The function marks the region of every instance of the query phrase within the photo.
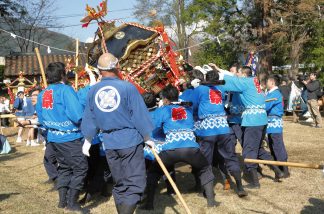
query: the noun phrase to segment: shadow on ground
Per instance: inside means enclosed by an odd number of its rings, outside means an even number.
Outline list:
[[[15,150],[14,146],[9,154],[5,154],[0,156],[0,164],[3,161],[7,161],[17,158],[23,157],[32,153],[33,152],[27,152],[23,153],[17,152],[16,154],[16,148]]]
[[[6,200],[7,199],[13,195],[17,195],[21,193],[3,193],[5,194],[0,194],[0,201]]]
[[[305,206],[301,212],[301,214],[309,214],[320,213],[324,213],[324,200],[314,198],[310,198],[309,201],[311,205],[309,205]]]

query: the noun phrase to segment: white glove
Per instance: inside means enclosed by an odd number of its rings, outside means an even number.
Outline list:
[[[164,104],[163,105],[163,100],[161,100],[163,99],[159,100],[158,105],[158,107],[162,107]]]
[[[200,84],[201,80],[197,79],[195,79],[191,81],[191,85],[195,88],[197,88]]]
[[[84,143],[82,147],[82,153],[86,156],[90,157],[89,151],[91,146],[91,143],[87,140],[89,139],[85,139]]]
[[[149,147],[154,149],[155,145],[155,144],[152,140],[148,140],[144,142],[146,143],[145,144],[149,146]]]
[[[207,73],[207,71],[200,66],[195,66],[194,69],[199,70],[202,74],[206,75]]]

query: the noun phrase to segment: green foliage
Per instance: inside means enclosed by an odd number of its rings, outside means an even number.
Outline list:
[[[240,46],[241,43],[239,39],[234,37],[236,33],[235,26],[243,25],[244,20],[239,13],[239,9],[237,7],[236,0],[193,0],[190,6],[188,6],[188,13],[190,22],[193,23],[199,21],[205,21],[210,24],[203,31],[208,35],[206,39],[210,39],[211,35],[214,38],[213,41],[202,45],[198,53],[194,57],[194,62],[197,64],[205,64],[209,62],[213,62],[220,66],[222,66],[226,68],[238,60],[238,55],[242,50]],[[221,42],[219,45],[216,38],[217,36]]]
[[[0,3],[0,16],[7,16],[14,17],[16,13],[17,14],[27,14],[26,9],[21,5],[19,1],[7,0],[1,0]]]
[[[315,64],[315,67],[319,69],[324,69],[324,21],[322,21],[316,25],[315,29],[312,33],[312,37],[310,38],[308,42],[305,46],[304,54],[303,58],[304,58],[306,63],[311,64],[311,63]]]
[[[223,68],[227,68],[236,62],[238,57],[234,51],[232,51],[232,47],[231,43],[220,43],[223,45],[219,45],[216,41],[212,43],[207,43],[201,47],[200,51],[198,53],[194,55],[194,63],[199,65],[203,64],[207,64],[211,62],[214,63]]]
[[[246,0],[169,0],[165,1],[153,0],[138,0],[138,7],[137,14],[141,17],[147,17],[146,11],[156,7],[158,14],[156,18],[162,20],[166,24],[181,22],[181,25],[191,26],[202,21],[209,24],[203,29],[204,35],[203,40],[213,40],[200,46],[198,51],[193,57],[194,64],[202,64],[210,62],[214,62],[221,66],[227,67],[233,63],[238,61],[240,54],[255,50],[259,53],[259,59],[264,67],[264,69],[269,69],[272,65],[277,66],[290,65],[294,65],[289,74],[292,76],[298,72],[298,64],[316,64],[315,70],[324,69],[324,25],[323,25],[324,13],[319,17],[318,4],[323,11],[324,5],[321,0],[298,1]],[[201,33],[199,40],[191,36],[202,32],[194,31],[189,37],[197,43],[201,41]],[[179,6],[181,2],[184,4],[179,17]],[[220,38],[221,44],[217,43],[216,37]],[[181,45],[185,47],[190,43],[185,42]],[[187,40],[180,36],[180,40]],[[182,31],[179,27],[176,31]]]

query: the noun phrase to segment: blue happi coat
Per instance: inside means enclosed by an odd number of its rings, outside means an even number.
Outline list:
[[[190,102],[194,103],[193,102],[194,89],[193,88],[191,89],[186,89],[179,97],[179,101],[182,102]],[[198,110],[194,111],[193,107],[192,107],[188,109],[190,109],[191,112],[192,110],[194,121],[195,121],[194,128],[194,132],[196,136],[201,136],[199,132],[200,130],[200,124],[201,122],[198,117]]]
[[[283,124],[282,117],[284,113],[283,100],[282,94],[281,93],[278,88],[273,89],[275,90],[271,90],[267,93],[266,98],[266,109],[268,116],[267,134],[268,133],[282,133],[283,129]]]
[[[15,114],[17,116],[26,117],[33,116],[35,112],[35,107],[32,103],[31,98],[29,98],[25,97],[24,99],[18,98],[15,99],[13,106],[15,109],[19,109],[21,106],[21,110],[16,111]],[[25,102],[27,103],[24,103]]]
[[[199,147],[195,140],[195,136],[193,130],[194,126],[194,122],[193,117],[191,111],[182,106],[176,105],[168,105],[157,109],[153,112],[152,117],[155,128],[162,128],[165,135],[165,141],[162,145],[161,150],[170,150],[180,148],[189,148],[193,147],[194,148]]]
[[[241,124],[242,120],[242,114],[244,110],[245,109],[243,104],[241,100],[241,94],[237,92],[231,92],[232,98],[229,108],[230,108],[230,113],[228,116],[228,122],[232,124]]]
[[[90,85],[89,85],[85,86],[85,87],[78,90],[77,94],[79,101],[83,108],[84,110],[86,103],[86,99],[87,95],[90,90]]]
[[[179,101],[190,102],[191,102],[193,98],[192,99],[193,95],[194,89],[186,89],[186,90],[182,92],[182,93],[179,97]]]
[[[193,99],[193,103],[194,111],[198,111],[198,120],[194,127],[198,130],[198,136],[212,136],[217,135],[226,134],[230,133],[230,131],[227,120],[226,113],[224,109],[224,91],[222,86],[207,86],[201,85],[194,89]]]
[[[58,84],[51,84],[44,90],[38,95],[38,101],[37,99],[36,109],[39,123],[45,127],[48,130],[47,137],[48,142],[61,143],[72,141],[83,137],[82,136],[79,126],[81,121],[83,110],[81,105],[78,100],[77,95],[71,86],[60,83]]]
[[[240,77],[242,78],[232,76],[224,75],[224,79],[227,83],[223,86],[226,91],[239,92],[240,94],[241,100],[245,108],[242,114],[242,127],[255,126],[262,126],[267,124],[267,114],[265,108],[265,96],[263,92],[260,87],[259,80],[255,77]]]
[[[99,129],[102,133],[102,138],[105,149],[123,149],[132,147],[144,142],[144,137],[149,136],[153,129],[153,125],[148,111],[142,97],[137,90],[135,86],[130,83],[114,77],[104,77],[100,82],[92,86],[87,97],[85,110],[81,126],[82,132],[86,138],[91,139],[97,134]]]
[[[162,151],[162,145],[165,141],[165,137],[166,137],[164,133],[162,128],[158,127],[153,130],[150,137],[151,137],[151,139],[155,144],[155,149],[156,149],[158,153]],[[144,149],[144,158],[148,159],[149,160],[154,160],[155,158],[151,150],[148,146],[145,146]],[[153,116],[155,109],[151,111],[150,110],[150,114],[153,121]]]
[[[89,85],[86,86],[78,90],[77,94],[79,101],[82,106],[83,110],[85,109],[86,101],[87,96],[89,91],[90,91],[91,86]],[[100,144],[100,154],[101,156],[105,156],[105,151],[104,147],[102,143],[102,138],[101,134],[98,133],[92,140],[91,143],[93,145]]]

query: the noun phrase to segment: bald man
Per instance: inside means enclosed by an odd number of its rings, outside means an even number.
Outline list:
[[[146,184],[146,176],[143,146],[145,139],[149,139],[149,136],[153,129],[150,115],[142,98],[135,86],[128,82],[118,79],[118,59],[111,54],[105,53],[99,58],[97,67],[102,75],[102,80],[91,88],[87,97],[84,115],[82,121],[81,128],[82,132],[85,137],[85,148],[89,144],[92,138],[97,134],[97,130],[100,131],[106,154],[106,158],[110,168],[114,182],[113,194],[117,210],[119,214],[130,214],[135,211],[137,203],[141,200]]]

